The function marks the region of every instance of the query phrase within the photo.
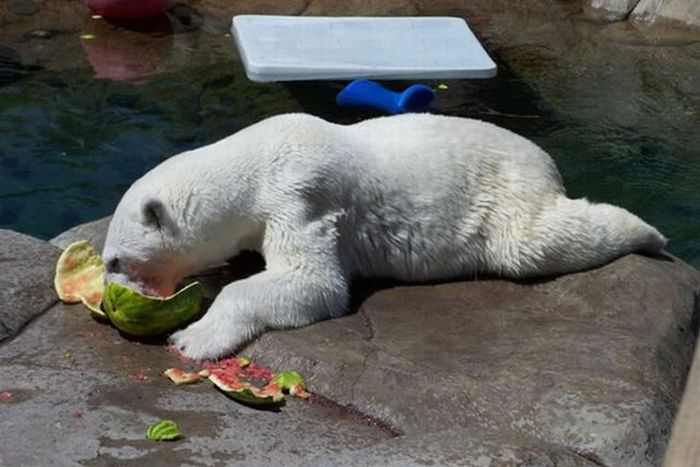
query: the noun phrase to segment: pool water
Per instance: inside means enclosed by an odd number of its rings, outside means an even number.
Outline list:
[[[169,156],[211,142],[269,115],[295,108],[294,103],[288,96],[263,86],[260,90],[251,89],[240,74],[234,74],[229,63],[196,68],[169,74],[165,73],[139,85],[94,79],[90,70],[71,70],[63,72],[36,72],[16,82],[0,87],[0,226],[48,239],[75,224],[109,214],[131,182]],[[280,95],[271,99],[270,93]]]
[[[95,39],[80,39],[85,27],[60,36],[80,58],[58,64],[44,58],[33,63],[29,46],[19,60],[11,49],[0,49],[0,226],[48,239],[77,224],[111,214],[124,190],[139,176],[173,154],[210,143],[263,118],[283,112],[305,111],[339,123],[349,123],[380,114],[371,110],[338,109],[333,100],[344,82],[314,82],[283,84],[258,84],[248,81],[225,29],[186,31],[171,36],[138,31],[124,35],[116,26],[99,29]],[[487,43],[500,68],[497,78],[480,81],[445,81],[447,89],[439,90],[432,112],[483,119],[501,125],[534,140],[552,155],[562,172],[570,196],[622,205],[654,225],[671,239],[668,250],[700,268],[700,94],[695,81],[681,85],[653,77],[626,87],[625,72],[638,81],[639,70],[621,70],[612,63],[595,72],[584,72],[587,86],[571,85],[582,70],[543,47],[514,47]],[[117,64],[118,72],[99,62],[113,52],[119,60],[131,40],[143,47],[159,42],[161,48],[140,57],[138,64]],[[692,52],[688,66],[700,72],[700,53]],[[41,32],[23,38],[20,45],[43,40]],[[97,54],[80,43],[97,40]],[[403,83],[387,83],[399,89]]]

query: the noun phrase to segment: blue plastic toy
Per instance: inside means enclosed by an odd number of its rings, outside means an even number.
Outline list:
[[[435,96],[435,92],[430,87],[420,84],[410,86],[402,92],[394,92],[387,89],[378,83],[370,80],[355,80],[347,85],[336,97],[337,104],[341,106],[367,106],[379,108],[391,114],[410,112],[419,112],[426,109]]]

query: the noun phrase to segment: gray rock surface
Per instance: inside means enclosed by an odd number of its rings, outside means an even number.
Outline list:
[[[87,310],[80,305],[58,304],[33,323],[18,337],[0,348],[0,390],[12,394],[8,401],[0,401],[0,465],[141,465],[297,465],[309,457],[330,456],[339,451],[357,449],[394,436],[391,431],[372,424],[365,418],[333,405],[291,400],[278,412],[253,410],[232,401],[206,383],[185,387],[172,386],[160,373],[170,366],[184,366],[158,342],[142,343],[127,340],[114,329],[91,319]],[[146,427],[159,419],[174,419],[180,426],[186,438],[174,443],[159,443],[145,439]]]
[[[700,26],[700,3],[696,0],[640,0],[632,12],[631,19],[644,22],[653,22],[659,19],[669,20],[696,27]]]
[[[698,437],[700,430],[700,346],[696,345],[695,353],[691,368],[689,372],[681,404],[676,414],[671,438],[664,457],[664,467],[696,467],[700,458],[700,443]]]
[[[111,216],[108,216],[97,220],[78,225],[68,230],[49,240],[50,243],[62,249],[64,249],[72,243],[81,240],[89,240],[95,247],[98,252],[102,251],[104,244],[105,237]]]
[[[609,21],[618,21],[626,19],[639,0],[587,0],[587,6],[596,11],[605,19]]]
[[[0,229],[0,314],[0,343],[16,333],[29,321],[36,315],[40,314],[57,301],[53,286],[54,265],[61,251],[41,240],[11,231]]]
[[[0,449],[9,465],[39,462],[51,454],[61,463],[78,462],[98,465],[155,463],[248,464],[289,462],[302,465],[487,465],[491,463],[535,465],[660,465],[691,358],[700,304],[700,272],[671,257],[652,258],[631,255],[593,271],[525,283],[489,279],[429,285],[359,283],[354,292],[356,314],[300,329],[267,333],[242,352],[277,371],[290,367],[304,374],[312,392],[324,396],[310,403],[293,400],[278,413],[257,412],[233,403],[203,384],[177,389],[158,375],[165,368],[182,365],[157,342],[132,342],[108,326],[92,320],[81,306],[56,305],[0,350],[0,367],[8,376],[0,387],[14,396],[2,405]],[[174,445],[145,441],[143,431],[153,420],[170,417],[180,422],[188,437]],[[106,222],[95,222],[61,236],[65,242],[104,236]],[[208,276],[210,290],[220,286],[236,271]]]

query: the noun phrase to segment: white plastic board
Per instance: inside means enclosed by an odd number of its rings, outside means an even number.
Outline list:
[[[462,18],[448,17],[314,17],[242,15],[233,18],[232,32],[247,74],[253,82],[368,78],[373,79],[434,79],[487,78],[496,75],[496,66]]]

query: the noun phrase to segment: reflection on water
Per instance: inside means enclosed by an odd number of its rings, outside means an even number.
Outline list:
[[[209,143],[267,116],[289,111],[306,111],[343,124],[378,115],[374,112],[335,107],[334,97],[345,83],[321,82],[258,85],[247,81],[224,30],[173,34],[139,32],[104,23],[87,21],[84,28],[64,40],[78,55],[84,49],[84,57],[64,66],[41,68],[24,62],[11,48],[0,47],[0,226],[48,238],[78,223],[109,214],[128,185],[146,171],[174,153]],[[542,45],[495,49],[500,73],[493,81],[447,81],[448,89],[439,91],[434,112],[479,118],[499,124],[536,141],[555,157],[571,196],[621,204],[660,228],[671,240],[669,250],[700,267],[700,117],[697,113],[700,91],[681,77],[671,85],[654,75],[646,75],[623,56],[601,66],[583,86],[576,65]],[[94,34],[94,39],[80,42],[80,33]]]
[[[89,21],[84,29],[83,38],[81,42],[85,55],[94,71],[95,77],[99,79],[124,80],[139,80],[163,72],[165,68],[166,61],[173,43],[173,37],[168,18],[164,15],[148,21],[150,26],[148,35],[122,27],[116,27],[105,21]]]

